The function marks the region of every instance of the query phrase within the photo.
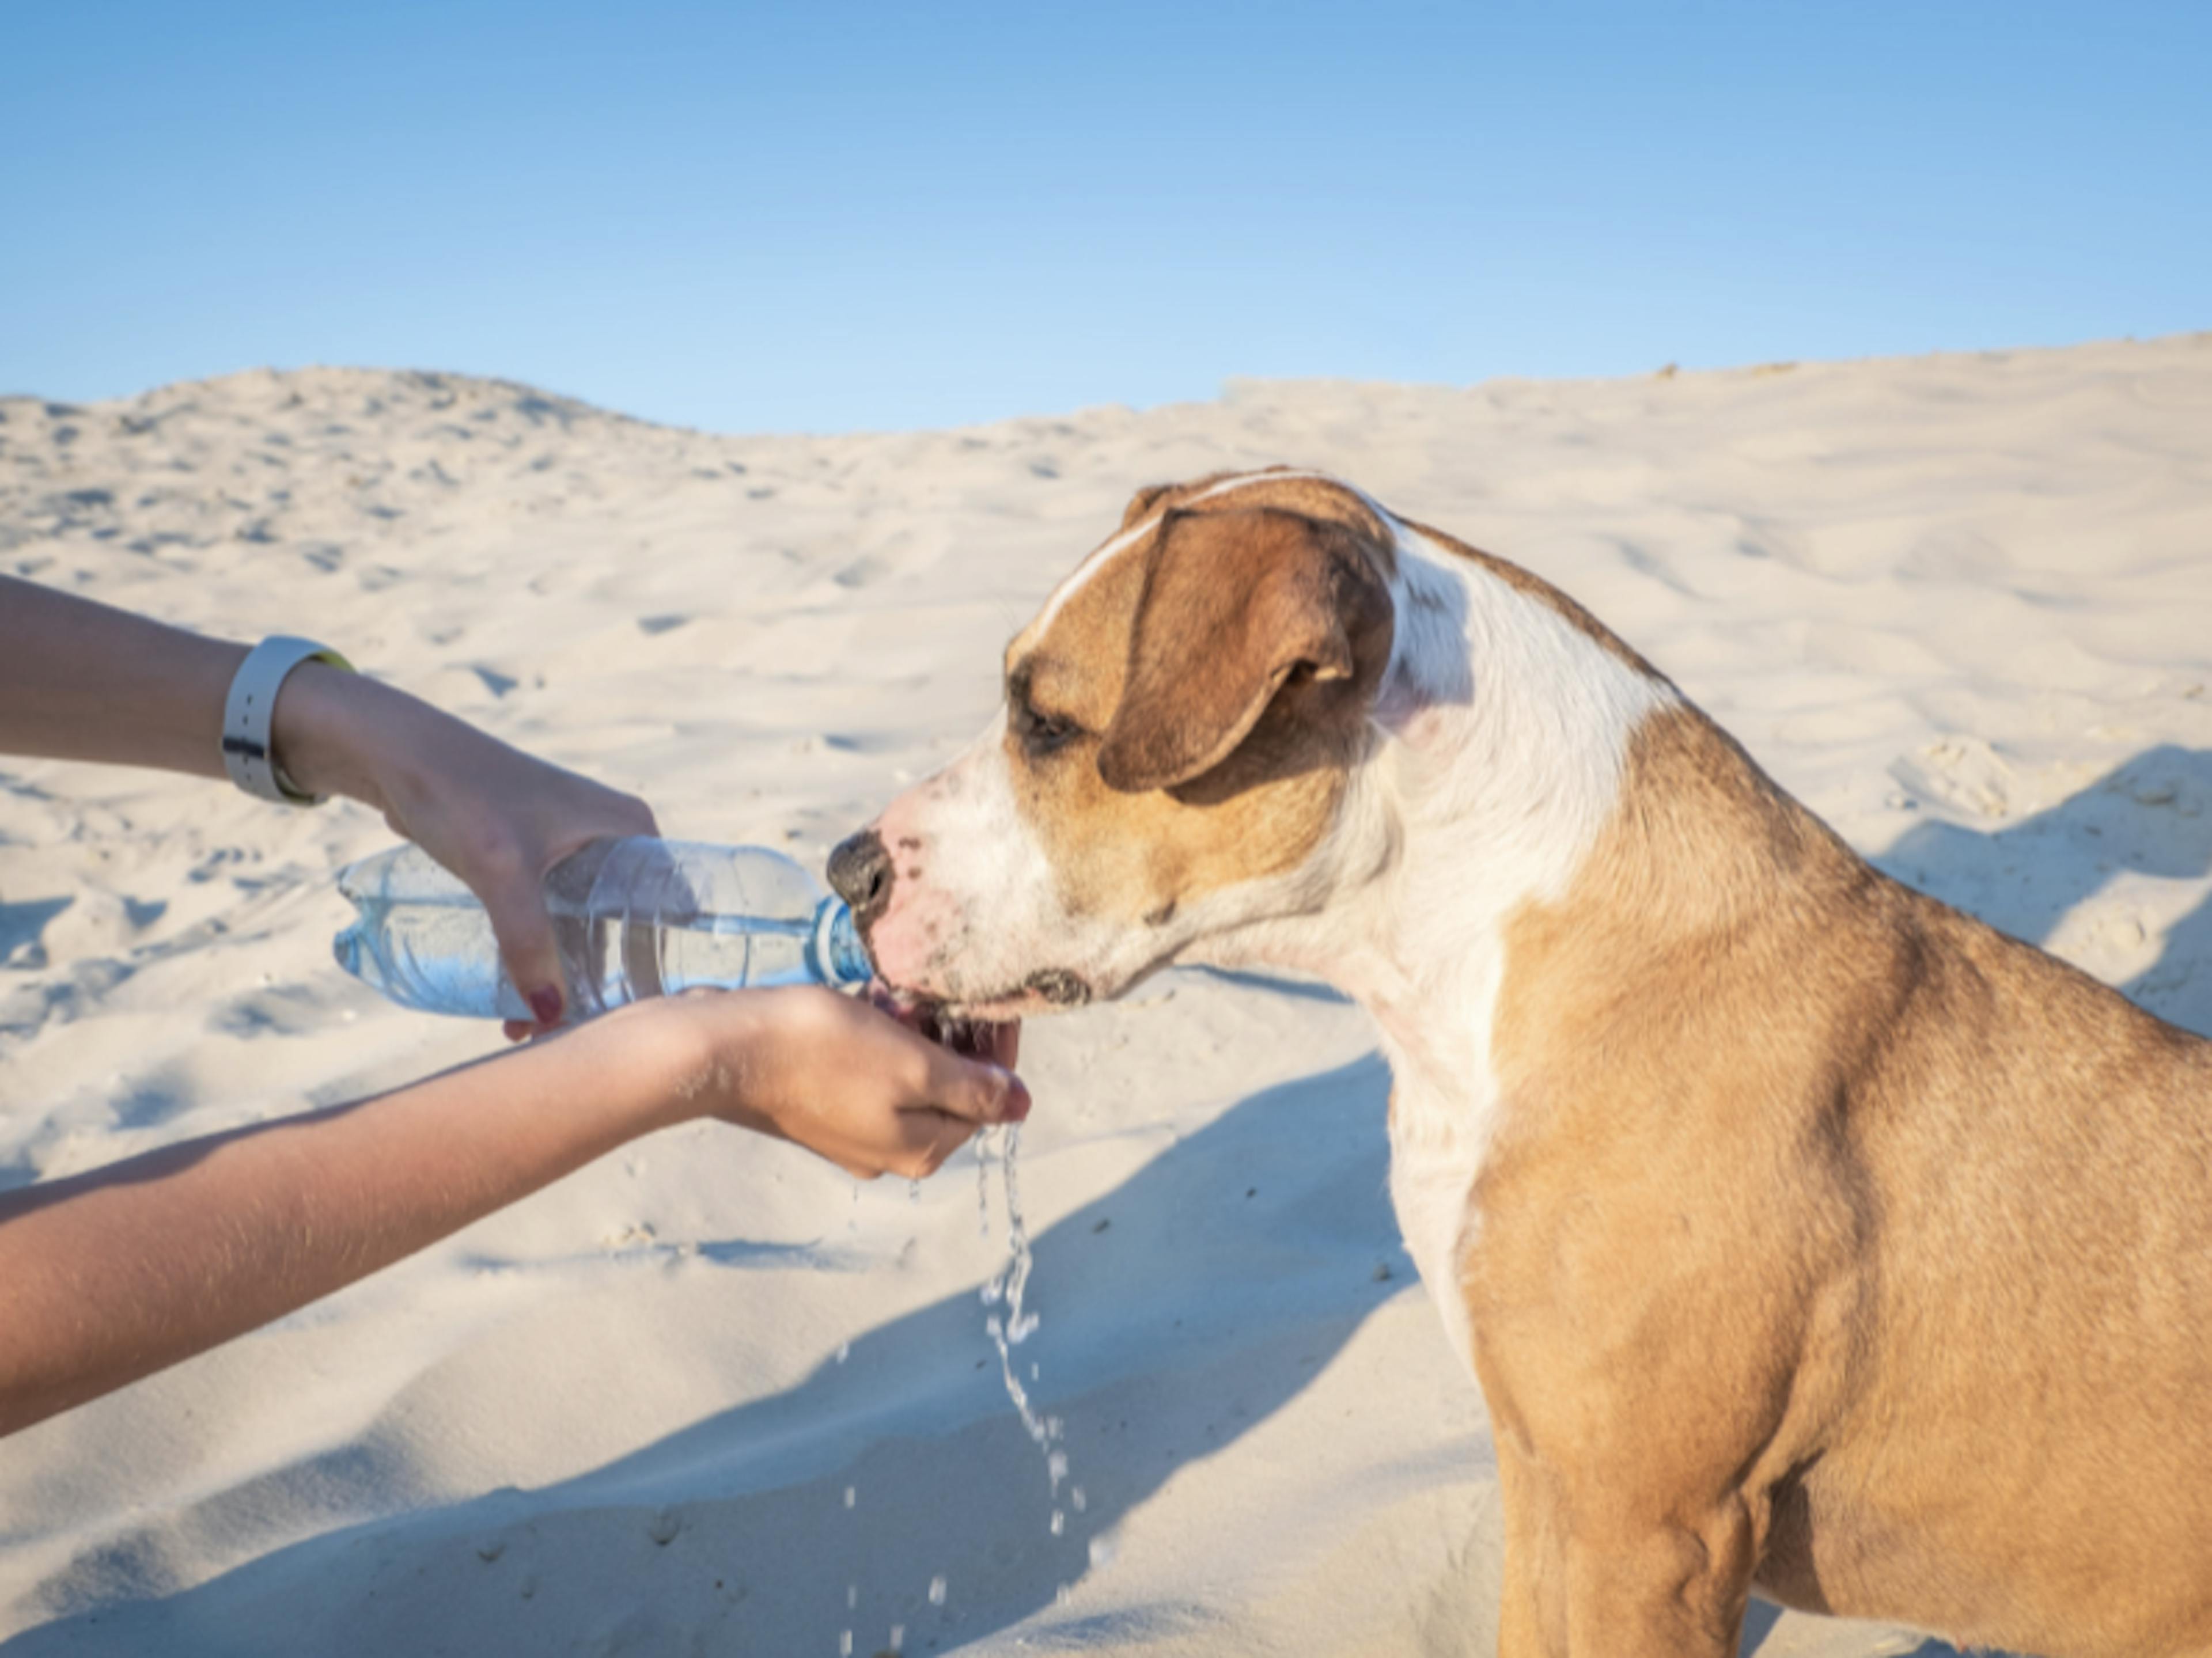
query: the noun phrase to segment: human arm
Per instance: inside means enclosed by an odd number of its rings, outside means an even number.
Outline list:
[[[486,906],[511,977],[546,1026],[561,1014],[560,962],[540,893],[544,871],[591,839],[657,832],[645,803],[528,756],[393,687],[317,661],[294,670],[272,710],[271,743],[287,774],[309,793],[345,796],[365,803],[467,883]],[[221,744],[225,695],[247,649],[15,578],[0,577],[0,752],[144,766],[222,778]]]
[[[362,1101],[170,1146],[76,1176],[0,1193],[0,1434],[9,1433],[235,1337],[371,1273],[535,1191],[636,1136],[709,1115],[802,1144],[858,1175],[930,1174],[981,1125],[1025,1117],[1030,1096],[1003,1065],[963,1060],[860,1001],[807,988],[696,995],[636,1004],[552,1038]]]

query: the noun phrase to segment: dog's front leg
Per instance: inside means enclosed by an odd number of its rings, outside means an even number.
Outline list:
[[[1557,1509],[1536,1466],[1517,1450],[1508,1434],[1500,1430],[1495,1436],[1504,1521],[1504,1540],[1498,1631],[1498,1658],[1565,1658],[1566,1649],[1565,1540]]]
[[[1732,1434],[1699,1448],[1689,1424],[1654,1425],[1650,1400],[1641,1388],[1607,1388],[1582,1363],[1550,1367],[1549,1387],[1515,1386],[1515,1371],[1529,1374],[1529,1349],[1516,1350],[1512,1364],[1495,1339],[1475,1343],[1476,1366],[1491,1411],[1504,1527],[1498,1647],[1501,1658],[1734,1658],[1763,1539],[1765,1506],[1721,1467],[1746,1466]]]
[[[1755,1529],[1747,1506],[1732,1499],[1714,1506],[1698,1525],[1671,1523],[1606,1510],[1605,1498],[1577,1504],[1567,1499],[1560,1480],[1514,1447],[1510,1434],[1499,1433],[1497,1444],[1504,1530],[1498,1645],[1500,1658],[1735,1658],[1756,1560]],[[1603,1491],[1607,1482],[1600,1473],[1585,1483],[1587,1491]]]
[[[1565,1577],[1568,1658],[1735,1658],[1756,1561],[1754,1526],[1742,1504],[1729,1502],[1691,1524],[1606,1516],[1599,1524],[1574,1527],[1566,1542]]]

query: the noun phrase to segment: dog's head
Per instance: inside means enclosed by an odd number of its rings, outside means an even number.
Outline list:
[[[837,848],[831,881],[854,909],[880,974],[896,990],[983,1017],[1006,1017],[1110,997],[1199,939],[1321,905],[1333,880],[1328,855],[1356,769],[1372,741],[1368,714],[1392,653],[1395,544],[1388,522],[1356,491],[1309,474],[1278,471],[1140,491],[1116,532],[1076,569],[1005,653],[1005,711],[955,764],[896,799],[873,825]]]

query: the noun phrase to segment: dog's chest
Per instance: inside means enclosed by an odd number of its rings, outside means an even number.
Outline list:
[[[1474,1193],[1490,1134],[1490,1082],[1486,1073],[1462,1089],[1439,1089],[1418,1078],[1404,1078],[1394,1089],[1391,1112],[1390,1194],[1402,1237],[1443,1319],[1448,1340],[1462,1362],[1473,1370],[1472,1330],[1459,1269],[1480,1226]]]
[[[1458,944],[1458,974],[1429,987],[1429,994],[1399,1003],[1381,998],[1373,1006],[1395,1079],[1389,1116],[1391,1198],[1403,1240],[1437,1307],[1453,1351],[1473,1372],[1474,1356],[1470,1321],[1460,1269],[1480,1229],[1474,1189],[1493,1135],[1499,1098],[1492,1053],[1494,1014],[1504,969],[1503,946],[1493,934]]]

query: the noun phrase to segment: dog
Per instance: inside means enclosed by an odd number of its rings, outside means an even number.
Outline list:
[[[1625,642],[1553,586],[1317,473],[1279,469],[1145,490],[1006,651],[1004,711],[970,750],[836,850],[831,870],[886,983],[976,1018],[1012,1017],[1115,996],[1171,962],[1293,969],[1331,981],[1372,1013],[1392,1069],[1390,1193],[1408,1248],[1492,1414],[1504,1515],[1502,1654],[1734,1655],[1751,1589],[1791,1607],[1908,1624],[1967,1644],[2068,1658],[2212,1653],[2212,1044],[2160,1022],[2081,973],[1873,870]]]

